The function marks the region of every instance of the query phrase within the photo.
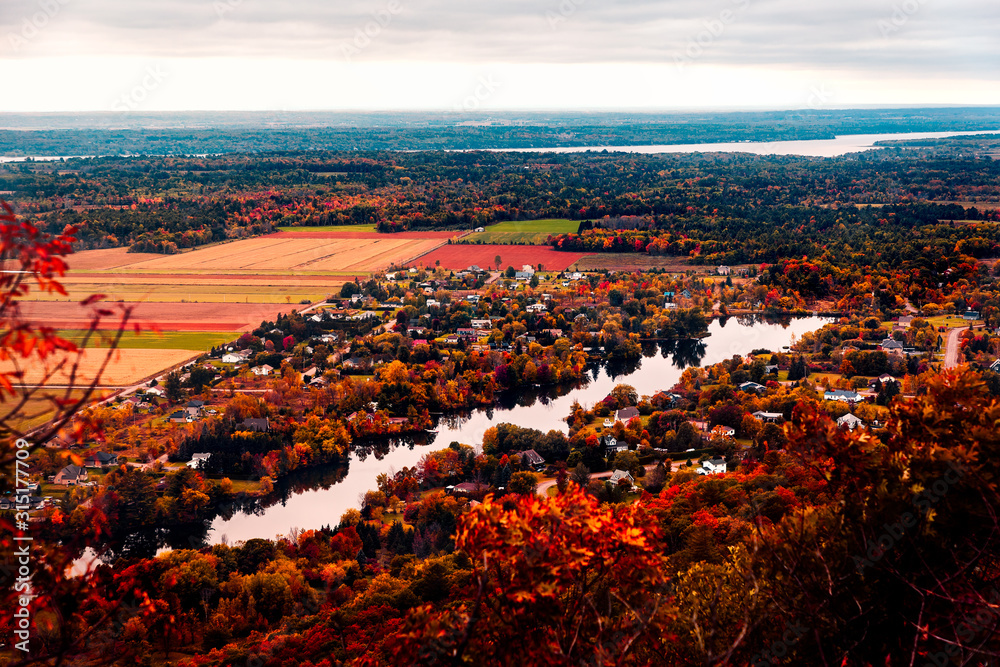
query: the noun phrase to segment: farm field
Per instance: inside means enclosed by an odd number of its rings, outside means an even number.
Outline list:
[[[453,270],[464,269],[474,264],[484,268],[491,267],[495,268],[495,257],[499,255],[501,259],[501,268],[512,266],[519,270],[525,263],[534,266],[541,264],[544,270],[553,271],[563,271],[586,255],[582,253],[563,252],[554,250],[548,246],[508,245],[474,245],[452,244],[438,249],[421,258],[420,263],[427,267],[434,267],[439,260],[441,267]]]
[[[115,387],[132,385],[173,365],[178,364],[202,354],[197,350],[173,349],[122,349],[111,352],[112,357],[100,379],[101,387]],[[43,381],[47,372],[54,371],[52,376],[44,383],[51,386],[70,385],[69,369],[76,355],[61,355],[51,357],[44,362],[35,361],[26,370],[20,382],[26,385],[33,385]],[[107,351],[88,349],[80,352],[80,363],[74,384],[78,385],[91,382],[97,374],[107,355]],[[0,369],[9,371],[13,368],[6,364],[0,364]],[[64,367],[56,369],[60,361],[65,361]]]
[[[272,271],[292,272],[301,271],[323,272],[338,271],[374,271],[419,255],[432,249],[443,241],[435,239],[415,239],[393,238],[368,239],[300,237],[280,234],[215,245],[180,254],[163,256],[129,265],[123,269],[133,273],[237,272],[250,274]]]
[[[361,226],[302,227],[291,227],[279,228],[280,231],[269,236],[279,236],[284,238],[347,239],[388,240],[394,239],[421,240],[435,239],[441,241],[462,236],[471,233],[467,230],[439,231],[412,231],[389,233],[381,233],[374,230],[374,226],[368,225]]]
[[[142,303],[111,304],[135,307],[130,323],[138,323],[143,329],[167,331],[212,332],[235,332],[250,331],[265,320],[274,321],[279,313],[288,311],[289,307],[275,304],[173,303]],[[90,311],[65,302],[26,301],[20,304],[25,317],[34,322],[62,330],[82,329],[89,325]],[[117,318],[113,316],[103,319],[101,329],[117,329]]]
[[[169,282],[123,282],[116,280],[107,280],[99,282],[64,283],[68,296],[57,294],[33,294],[37,301],[77,302],[92,294],[105,294],[105,301],[148,302],[161,303],[180,302],[300,304],[303,300],[311,303],[323,300],[347,281],[343,278],[310,287],[294,287],[277,285],[253,284],[246,285],[234,284],[215,285],[209,284],[191,284],[186,276],[182,284],[178,284],[180,278],[176,277]]]
[[[56,414],[51,401],[43,397],[36,396],[27,400],[21,411],[22,418],[11,422],[14,427],[22,431],[28,431],[46,423]],[[66,398],[77,399],[84,395],[81,390],[71,390],[67,392],[58,390],[54,390],[48,393],[54,394],[59,398]],[[104,398],[109,392],[95,390],[91,398],[97,400]]]
[[[713,267],[694,267],[683,258],[663,256],[653,256],[636,253],[598,253],[600,254],[581,255],[581,259],[572,266],[575,270],[585,271],[610,270],[647,270],[657,268],[661,268],[669,271],[682,272],[693,269],[703,272],[708,271]]]
[[[545,244],[550,235],[577,232],[580,222],[566,219],[543,219],[530,221],[510,221],[502,222],[486,227],[484,232],[475,232],[462,238],[462,243],[506,244],[540,245]]]
[[[232,341],[240,336],[240,332],[186,331],[143,331],[138,333],[133,330],[124,331],[118,345],[118,349],[167,349],[206,350]],[[87,343],[87,348],[107,348],[110,344],[112,332],[97,332]],[[60,336],[79,345],[82,344],[86,330],[61,330]]]

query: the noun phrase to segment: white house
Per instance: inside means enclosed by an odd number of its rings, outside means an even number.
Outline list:
[[[212,453],[194,453],[191,460],[186,465],[190,468],[197,469],[201,467],[203,461],[207,461],[211,457]]]
[[[864,421],[850,413],[848,413],[836,420],[838,427],[846,427],[852,431],[860,427],[864,427]]]
[[[634,486],[634,479],[631,474],[627,471],[621,470],[615,470],[610,479],[609,480],[612,485],[618,485],[621,480],[627,480],[630,485]]]
[[[844,402],[857,402],[861,399],[860,395],[853,391],[841,390],[835,390],[829,391],[829,390],[824,393],[824,400],[830,400]]]
[[[701,467],[696,472],[700,475],[722,474],[726,472],[726,463],[724,459],[720,458],[711,459],[703,461]]]
[[[257,376],[267,376],[275,369],[269,365],[265,364],[265,365],[254,367],[250,369],[253,374]]]
[[[731,271],[730,266],[720,265],[717,269],[718,275],[726,276],[730,275]]]

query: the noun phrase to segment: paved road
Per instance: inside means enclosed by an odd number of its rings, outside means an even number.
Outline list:
[[[959,341],[961,334],[968,330],[964,327],[949,330],[944,357],[944,368],[953,368],[958,365],[959,347]],[[982,328],[982,324],[981,326],[973,328]]]

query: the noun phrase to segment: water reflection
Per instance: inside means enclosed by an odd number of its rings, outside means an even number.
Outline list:
[[[337,523],[344,511],[358,506],[358,497],[376,487],[376,475],[417,465],[424,453],[454,441],[479,446],[486,430],[497,423],[508,422],[546,432],[552,429],[567,431],[566,417],[574,400],[589,406],[604,398],[616,384],[625,383],[634,386],[640,395],[651,395],[674,386],[686,367],[711,364],[760,348],[777,350],[790,344],[793,337],[817,329],[830,320],[817,317],[768,321],[759,317],[735,317],[726,322],[714,321],[709,326],[709,337],[699,340],[661,341],[643,346],[643,360],[629,363],[594,363],[588,367],[587,382],[561,387],[532,387],[500,396],[495,406],[466,413],[439,417],[435,433],[398,440],[371,442],[356,448],[346,465],[331,470],[311,469],[289,476],[276,486],[274,498],[265,498],[250,514],[238,513],[219,517],[212,524],[209,540],[217,543],[225,536],[230,542],[258,537],[270,538],[288,533],[291,528],[316,528]]]

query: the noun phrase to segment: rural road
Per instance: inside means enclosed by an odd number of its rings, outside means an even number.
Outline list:
[[[944,368],[952,368],[958,365],[958,356],[959,338],[964,329],[955,328],[949,331],[947,340],[944,358]]]
[[[959,341],[961,334],[965,332],[968,328],[962,327],[949,330],[944,357],[944,368],[953,368],[958,365]],[[983,328],[981,326],[972,328]]]

